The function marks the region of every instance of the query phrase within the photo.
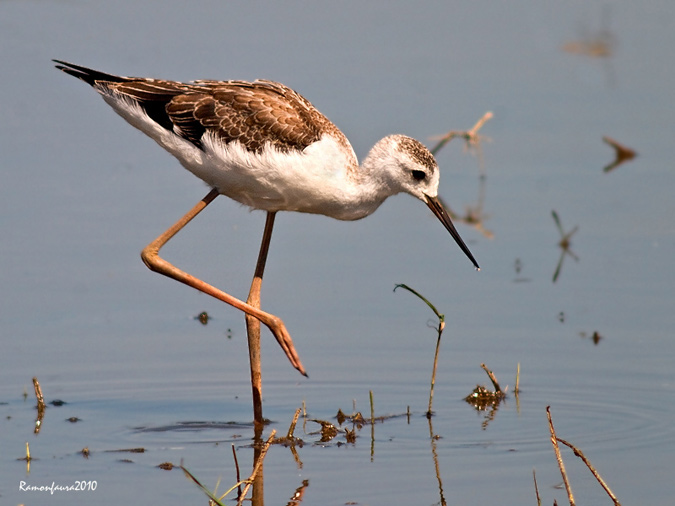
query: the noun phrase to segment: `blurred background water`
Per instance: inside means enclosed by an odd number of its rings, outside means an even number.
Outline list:
[[[675,8],[667,1],[478,4],[457,2],[50,2],[0,1],[0,168],[0,285],[0,425],[0,496],[6,504],[141,503],[159,499],[166,504],[204,504],[205,496],[179,473],[157,470],[162,461],[183,462],[209,487],[222,477],[222,491],[235,481],[229,442],[237,444],[243,473],[250,467],[252,430],[245,425],[179,431],[177,422],[248,422],[252,419],[243,316],[235,310],[144,268],[137,252],[206,194],[207,188],[143,135],[126,124],[85,85],[53,69],[52,57],[113,73],[173,79],[273,79],[299,90],[346,133],[361,159],[381,136],[403,132],[433,146],[432,137],[451,130],[467,130],[487,111],[493,112],[477,154],[456,138],[439,153],[442,197],[459,216],[455,222],[483,269],[478,274],[424,206],[406,196],[392,198],[367,220],[347,224],[316,216],[281,214],[277,219],[262,295],[264,309],[284,318],[311,378],[303,379],[289,365],[269,334],[263,334],[264,413],[282,434],[304,400],[311,417],[330,419],[338,409],[369,411],[368,391],[373,390],[376,414],[413,413],[375,425],[374,441],[366,427],[353,445],[323,444],[308,434],[297,465],[288,449],[273,447],[265,463],[265,497],[269,505],[283,503],[308,479],[303,504],[486,503],[520,504],[534,500],[532,469],[536,468],[543,503],[566,500],[549,441],[545,407],[550,404],[559,435],[581,447],[624,504],[670,504],[673,492],[671,459],[675,449],[673,355],[675,217],[673,155]],[[265,218],[221,197],[164,249],[167,259],[241,298],[247,293]],[[512,388],[517,364],[521,363],[521,396],[508,398],[490,420],[460,400],[478,383],[487,383],[481,362]],[[433,314],[411,294],[391,289],[405,282],[428,297],[447,317],[435,393],[432,444],[425,413],[435,337]],[[580,461],[564,453],[579,502],[610,504]],[[18,491],[20,483],[66,485],[82,479],[98,481],[97,491],[48,495]],[[31,377],[39,377],[47,400],[64,399],[66,406],[48,408],[42,432],[35,437]],[[637,157],[605,173],[615,154],[601,137],[608,136],[637,151]],[[552,280],[562,253],[554,209],[566,233],[577,227],[556,282]],[[468,208],[482,216],[481,228],[461,223]],[[35,458],[28,473],[20,460],[28,440]],[[117,455],[104,450],[144,446],[146,453]],[[204,327],[193,318],[203,310],[214,318]],[[87,461],[78,452],[85,446],[93,452]]]

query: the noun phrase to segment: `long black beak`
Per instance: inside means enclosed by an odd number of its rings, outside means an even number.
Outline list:
[[[477,270],[481,270],[469,249],[464,242],[455,228],[448,213],[445,209],[440,201],[437,197],[431,197],[425,194],[427,205],[438,219],[442,222],[444,226],[455,240],[461,249],[471,261]]]

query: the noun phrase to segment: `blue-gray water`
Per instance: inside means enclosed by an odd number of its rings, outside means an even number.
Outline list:
[[[675,173],[673,165],[675,8],[668,1],[477,4],[457,2],[50,2],[0,1],[0,168],[3,176],[0,188],[0,403],[0,495],[3,504],[147,503],[204,504],[207,498],[178,471],[160,471],[156,464],[181,461],[207,485],[223,491],[235,482],[230,443],[236,443],[243,474],[251,468],[250,428],[154,431],[185,421],[250,422],[251,414],[243,317],[238,312],[146,269],[137,252],[206,194],[207,189],[146,137],[123,122],[89,87],[53,69],[50,58],[60,58],[114,73],[178,79],[276,79],[300,91],[346,133],[360,158],[384,134],[403,132],[432,145],[433,135],[470,128],[487,110],[495,115],[481,130],[485,173],[484,226],[494,238],[458,222],[457,226],[483,268],[478,274],[426,208],[407,196],[394,197],[367,220],[348,224],[314,216],[282,214],[277,219],[263,290],[263,307],[284,318],[311,378],[305,380],[292,369],[269,334],[263,336],[264,412],[282,434],[304,400],[311,417],[328,419],[340,408],[370,413],[368,391],[373,390],[376,414],[414,413],[376,425],[374,445],[366,426],[354,445],[315,445],[318,436],[300,434],[309,443],[299,450],[301,469],[286,448],[272,447],[265,464],[266,504],[284,504],[305,479],[310,481],[302,504],[436,504],[441,501],[428,424],[424,417],[435,338],[433,313],[411,294],[391,289],[404,282],[426,295],[446,316],[434,402],[433,427],[439,474],[447,504],[534,504],[533,467],[544,503],[566,502],[548,435],[545,407],[550,404],[559,436],[579,446],[624,504],[671,504],[672,454],[675,449],[674,311]],[[164,249],[166,258],[232,293],[246,297],[265,217],[220,198]],[[457,213],[478,203],[480,160],[455,139],[437,157],[442,169],[440,194]],[[511,395],[484,430],[483,418],[460,400],[477,384],[489,382],[479,366],[483,362],[512,390],[517,363],[521,364],[521,396]],[[578,503],[611,504],[582,463],[563,451]],[[66,406],[48,408],[41,433],[34,437],[32,377],[38,376],[47,400],[64,399]],[[77,480],[97,480],[95,492],[20,492],[19,483],[69,485]],[[578,229],[558,280],[551,282],[561,252],[551,210],[557,211],[565,230]],[[605,134],[636,150],[639,156],[606,174],[602,169],[614,159]],[[612,56],[601,58],[562,50],[567,42],[609,41]],[[28,475],[22,458],[27,440],[35,457]],[[214,317],[205,328],[192,318],[203,310]],[[145,454],[104,453],[129,447],[146,447]],[[87,461],[78,452],[86,446],[93,454]]]

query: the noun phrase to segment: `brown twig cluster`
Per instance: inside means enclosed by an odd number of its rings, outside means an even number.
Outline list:
[[[616,506],[620,506],[619,500],[580,449],[568,442],[562,439],[557,436],[553,424],[552,418],[549,405],[546,409],[551,437],[551,442],[553,446],[558,464],[569,500],[570,506],[574,506],[575,502],[573,493],[569,479],[567,474],[558,443],[561,443],[571,449],[577,457],[581,459],[611,499]],[[534,475],[535,488],[538,504],[541,504],[536,481],[536,475]]]
[[[237,506],[242,506],[248,492],[255,481],[262,468],[263,461],[274,439],[276,431],[272,430],[268,438],[262,446],[259,454],[255,461],[251,475],[246,480],[240,480],[223,494],[219,498],[216,493],[211,491],[204,485],[184,466],[182,462],[179,466],[186,476],[201,488],[204,493],[209,497],[211,503],[219,506],[223,506],[223,499],[235,489],[239,489],[237,502]],[[244,485],[243,491],[240,487]],[[239,473],[237,464],[237,474]]]

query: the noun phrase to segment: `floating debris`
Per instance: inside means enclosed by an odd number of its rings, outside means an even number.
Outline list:
[[[486,372],[494,387],[494,391],[489,390],[488,388],[482,385],[477,385],[469,395],[464,398],[464,401],[471,405],[478,411],[489,411],[486,416],[482,424],[483,431],[494,418],[500,404],[506,397],[506,389],[502,390],[493,372],[487,368],[485,364],[481,364],[481,368]],[[517,377],[517,384],[519,381],[519,371]]]
[[[464,398],[464,401],[471,405],[478,410],[483,411],[490,407],[500,403],[505,397],[505,393],[490,390],[486,387],[478,384],[469,395]]]
[[[145,448],[140,447],[138,448],[119,449],[111,450],[106,450],[106,453],[116,453],[120,452],[139,453],[143,453],[146,451]]]
[[[326,442],[330,441],[338,435],[339,431],[331,422],[322,420],[314,419],[309,420],[321,425],[320,435],[321,434],[320,442]]]
[[[199,321],[202,325],[207,325],[210,318],[210,317],[206,311],[201,312],[201,313],[194,317],[194,319]]]
[[[590,340],[597,346],[602,339],[604,339],[603,338],[602,334],[601,336],[598,331],[595,331],[590,335]],[[587,333],[583,331],[579,333],[580,337],[583,339],[589,338],[588,334]]]

